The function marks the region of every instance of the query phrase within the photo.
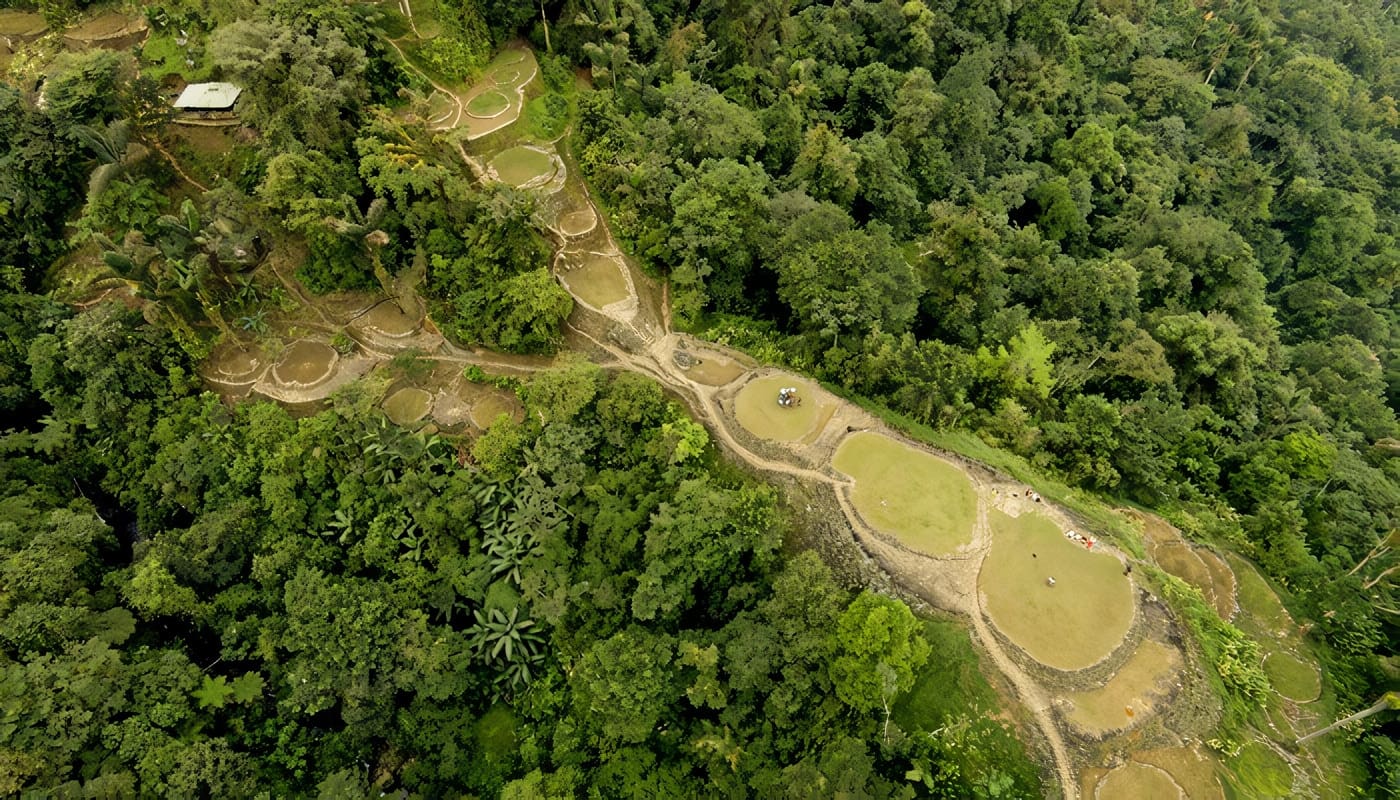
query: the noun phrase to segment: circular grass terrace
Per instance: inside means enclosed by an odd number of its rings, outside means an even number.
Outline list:
[[[707,352],[702,352],[702,359],[685,371],[687,377],[699,383],[711,386],[722,386],[730,383],[748,371],[747,367],[726,357]]]
[[[482,119],[489,119],[497,117],[506,112],[511,107],[511,100],[506,94],[496,89],[489,89],[477,95],[467,102],[465,109],[468,114],[474,117]]]
[[[1068,539],[1056,523],[1040,513],[1026,512],[1015,518],[994,509],[989,513],[993,543],[982,564],[978,582],[989,618],[1004,635],[1038,662],[1057,669],[1071,671],[1090,667],[1112,653],[1120,644],[1134,622],[1133,588],[1117,557],[1087,550],[1083,545]]]
[[[0,9],[0,36],[25,41],[33,39],[47,32],[49,26],[41,14],[11,9]]]
[[[564,213],[558,218],[557,227],[565,236],[580,236],[593,230],[597,223],[597,216],[591,207],[584,208]]]
[[[545,182],[554,176],[558,168],[554,158],[551,154],[537,148],[526,146],[516,146],[503,151],[490,161],[491,166],[500,180],[517,188]]]
[[[391,301],[385,301],[376,305],[363,315],[360,320],[362,326],[384,336],[392,338],[404,338],[412,335],[420,329],[420,321],[404,313],[398,303]]]
[[[618,257],[594,253],[570,254],[565,261],[567,269],[562,276],[568,290],[589,306],[600,309],[615,303],[627,300],[632,296],[630,284],[624,272],[625,268]]]
[[[407,426],[422,420],[432,408],[433,398],[432,394],[422,389],[414,387],[406,387],[398,390],[387,397],[381,405],[387,417],[397,425]]]
[[[289,346],[272,371],[273,377],[277,382],[290,387],[307,388],[323,382],[331,377],[339,360],[339,354],[327,344],[305,340],[300,340]]]
[[[1095,800],[1164,800],[1185,799],[1181,788],[1166,771],[1154,766],[1133,762],[1129,762],[1114,769],[1102,777],[1095,788],[1094,796]]]
[[[893,537],[911,549],[934,556],[948,555],[969,544],[973,539],[977,500],[972,482],[961,469],[933,455],[880,434],[862,432],[846,437],[833,458],[833,466],[856,481],[850,497],[863,518],[879,531]]]
[[[211,379],[226,383],[251,383],[261,376],[264,365],[257,351],[236,346],[223,346],[218,348],[206,359],[202,372]]]
[[[1224,800],[1224,794],[1217,774],[1218,766],[1214,759],[1195,748],[1181,747],[1172,747],[1135,752],[1131,758],[1138,763],[1154,766],[1167,772],[1190,800]]]
[[[816,435],[833,410],[831,404],[819,402],[817,385],[791,374],[783,373],[752,380],[739,391],[735,398],[735,414],[740,424],[750,433],[765,440],[787,442],[797,442]],[[778,391],[784,387],[796,387],[804,402],[798,406],[782,407],[777,404]]]
[[[513,395],[507,395],[502,392],[492,391],[480,396],[474,396],[471,406],[470,415],[471,422],[479,429],[486,430],[500,416],[504,414],[518,421],[523,420],[524,416],[523,409]]]
[[[1294,702],[1310,702],[1316,700],[1321,694],[1321,679],[1316,667],[1290,653],[1282,651],[1275,651],[1267,654],[1263,662],[1263,668],[1275,690],[1283,697]]]
[[[1158,689],[1181,668],[1181,655],[1175,648],[1153,640],[1145,640],[1111,679],[1099,689],[1067,694],[1073,708],[1065,713],[1066,719],[1077,728],[1092,736],[1098,736],[1133,726],[1153,710],[1155,694],[1166,694]]]

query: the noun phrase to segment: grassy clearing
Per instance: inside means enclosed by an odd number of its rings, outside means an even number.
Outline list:
[[[1041,514],[1026,513],[1014,518],[993,509],[989,516],[994,538],[979,575],[979,588],[987,597],[987,611],[998,628],[1035,659],[1056,669],[1073,670],[1090,666],[1114,651],[1131,625],[1134,612],[1132,587],[1116,557],[1092,552],[1066,538],[1056,523]],[[1053,587],[1046,579],[1055,578]]]
[[[1237,756],[1226,761],[1227,775],[1227,796],[1241,800],[1264,800],[1268,798],[1286,798],[1292,796],[1293,775],[1289,765],[1266,745],[1254,742],[1245,746]]]
[[[1317,668],[1312,664],[1286,652],[1274,651],[1265,656],[1263,667],[1275,689],[1284,697],[1297,702],[1310,702],[1317,699],[1321,690],[1321,679]]]
[[[961,469],[941,459],[880,434],[862,432],[846,437],[834,456],[833,466],[857,481],[851,497],[862,516],[879,530],[895,537],[911,548],[933,555],[947,554],[971,542],[976,515],[976,498],[972,483]]]
[[[807,435],[823,416],[824,404],[816,400],[814,384],[790,374],[780,374],[753,380],[742,388],[735,399],[735,413],[740,424],[751,433],[763,439],[779,441],[797,441]],[[782,407],[777,404],[778,391],[784,387],[797,387],[799,396],[806,399],[800,406]]]
[[[1186,748],[1164,748],[1135,753],[1132,758],[1140,763],[1152,765],[1164,770],[1182,787],[1190,800],[1219,800],[1224,796],[1217,774],[1219,764],[1194,750]]]
[[[1001,699],[986,679],[984,669],[965,626],[956,622],[924,620],[924,635],[932,647],[931,657],[916,676],[914,687],[896,702],[892,717],[900,728],[912,734],[936,734],[944,757],[957,766],[957,771],[972,787],[985,786],[998,775],[1011,777],[1016,791],[1006,796],[1036,797],[1041,795],[1038,766],[1027,755],[1023,744],[1005,722]]]
[[[1253,566],[1237,556],[1230,556],[1229,561],[1237,580],[1237,597],[1241,610],[1248,618],[1247,622],[1254,622],[1259,628],[1261,633],[1273,637],[1282,637],[1296,642],[1300,640],[1293,620],[1284,607],[1277,594],[1264,577]]]
[[[1181,791],[1170,775],[1158,767],[1133,762],[1129,762],[1112,770],[1099,781],[1095,793],[1095,798],[1151,798],[1155,800],[1169,800],[1181,797]]]
[[[417,422],[427,415],[432,406],[433,396],[428,392],[415,387],[406,387],[398,390],[384,400],[382,407],[387,417],[397,425],[406,426]]]
[[[425,39],[429,39],[440,35],[443,29],[438,19],[439,8],[437,0],[409,0],[409,6],[413,16],[413,24],[417,31],[419,36]]]
[[[1152,696],[1163,682],[1181,668],[1181,655],[1175,648],[1147,639],[1133,654],[1128,661],[1102,688],[1093,691],[1070,693],[1067,698],[1073,702],[1073,709],[1065,715],[1072,724],[1092,735],[1097,735],[1131,726],[1136,718],[1149,711],[1154,703]]]
[[[493,118],[505,112],[511,106],[511,100],[501,90],[488,90],[472,98],[466,105],[467,113],[480,118]]]
[[[548,153],[529,147],[519,146],[505,150],[492,159],[491,164],[502,181],[514,186],[520,186],[533,180],[552,175],[556,168],[553,160]]]
[[[170,75],[180,75],[190,83],[208,80],[212,73],[212,66],[204,55],[205,47],[181,47],[176,43],[174,35],[169,33],[151,34],[141,49],[142,74],[158,81]],[[199,55],[193,67],[186,65],[186,58],[192,53]]]
[[[628,283],[621,264],[615,258],[594,254],[581,254],[582,265],[569,271],[562,277],[570,289],[575,292],[584,302],[596,308],[600,308],[626,299],[631,296]]]
[[[1115,545],[1139,558],[1145,555],[1140,530],[1123,515],[1093,494],[1071,488],[1049,477],[1017,455],[990,445],[971,432],[962,430],[938,430],[892,410],[877,402],[830,384],[823,384],[827,389],[878,417],[893,429],[915,440],[977,461],[1016,480],[1032,486],[1047,500],[1065,508],[1084,520],[1088,529],[1112,539]]]

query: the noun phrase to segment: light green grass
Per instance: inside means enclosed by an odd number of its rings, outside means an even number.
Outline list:
[[[427,415],[431,407],[433,398],[431,394],[424,390],[412,387],[406,387],[398,390],[384,400],[382,406],[387,417],[396,424],[401,426],[410,425],[417,422]]]
[[[1178,747],[1135,752],[1132,757],[1137,762],[1158,767],[1166,771],[1184,789],[1188,800],[1219,800],[1224,796],[1218,776],[1219,766],[1217,762],[1197,750],[1183,747]]]
[[[1274,798],[1286,798],[1292,796],[1293,776],[1288,764],[1279,756],[1262,743],[1254,742],[1245,746],[1238,756],[1227,760],[1227,795],[1240,800],[1270,800]]]
[[[989,514],[994,539],[979,575],[979,588],[987,597],[987,611],[998,628],[1036,660],[1058,669],[1075,670],[1090,666],[1116,649],[1131,625],[1134,613],[1132,589],[1119,561],[1111,555],[1092,552],[1065,537],[1055,522],[1040,514],[1026,513],[1014,518],[993,509]],[[1054,587],[1046,582],[1053,576]]]
[[[554,162],[548,154],[529,147],[519,146],[503,151],[492,160],[491,164],[503,182],[517,187],[536,179],[553,174],[555,167]]]
[[[623,267],[616,259],[598,254],[585,253],[579,256],[583,264],[575,269],[571,269],[562,277],[569,289],[582,300],[595,308],[600,308],[627,299],[630,295],[628,282],[622,271]]]
[[[1171,776],[1159,768],[1133,762],[1129,762],[1116,768],[1101,778],[1097,785],[1095,796],[1101,798],[1121,798],[1124,800],[1151,799],[1171,800],[1180,796],[1179,791]]]
[[[833,458],[835,468],[855,479],[852,499],[863,518],[880,531],[895,537],[910,548],[933,555],[948,554],[971,542],[976,515],[976,497],[972,483],[961,469],[928,453],[879,434],[864,432],[846,437]]]
[[[742,388],[735,399],[735,411],[737,419],[746,430],[760,438],[777,441],[798,441],[808,434],[823,416],[824,405],[816,400],[814,384],[787,373],[752,380]],[[782,407],[777,404],[779,389],[790,386],[798,388],[798,396],[805,398],[803,404],[793,407]]]
[[[197,82],[208,79],[212,71],[206,57],[197,59],[194,67],[188,67],[185,62],[189,49],[177,46],[174,35],[153,33],[142,46],[140,57],[143,65],[141,74],[158,81],[170,75],[181,75],[187,82]]]
[[[1276,691],[1284,697],[1299,702],[1309,702],[1317,699],[1321,689],[1321,681],[1319,673],[1315,666],[1287,652],[1276,651],[1268,654],[1263,663],[1264,669]]]
[[[493,89],[488,89],[470,100],[465,106],[468,113],[480,118],[492,118],[504,112],[510,107],[511,101],[503,92]]]
[[[530,136],[543,141],[551,141],[564,134],[573,115],[573,110],[571,102],[561,95],[551,93],[536,97],[527,102],[524,109],[524,124]]]
[[[1046,475],[1019,456],[988,444],[974,433],[963,430],[940,430],[916,421],[877,402],[836,385],[823,383],[826,388],[878,417],[892,428],[917,441],[976,460],[1014,479],[1032,486],[1049,502],[1062,506],[1084,520],[1087,526],[1095,532],[1111,537],[1117,546],[1140,559],[1145,555],[1140,531],[1121,514],[1094,494],[1072,488]]]
[[[421,37],[425,39],[436,37],[442,33],[442,27],[438,20],[438,0],[409,0],[409,6],[413,15],[413,23]]]
[[[1296,641],[1300,638],[1296,631],[1296,626],[1274,590],[1254,566],[1238,556],[1230,555],[1229,560],[1236,577],[1237,598],[1242,613],[1246,618],[1242,627],[1246,627],[1251,623],[1258,627],[1260,633]]]

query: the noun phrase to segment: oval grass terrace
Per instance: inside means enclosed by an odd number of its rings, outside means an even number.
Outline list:
[[[390,421],[401,426],[409,426],[419,422],[427,416],[433,405],[433,394],[416,387],[405,387],[397,390],[383,400],[381,407]]]
[[[1155,766],[1130,761],[1112,770],[1102,777],[1095,788],[1094,794],[1095,800],[1186,800],[1182,787],[1164,770]]]
[[[1145,639],[1124,665],[1100,689],[1066,694],[1067,707],[1062,713],[1070,724],[1084,734],[1096,738],[1132,727],[1150,717],[1155,699],[1164,699],[1171,694],[1170,681],[1182,666],[1182,654],[1176,648],[1151,639]]]
[[[491,119],[499,116],[509,110],[511,103],[510,98],[504,93],[498,90],[488,90],[477,95],[465,104],[466,113],[475,118],[482,119]]]
[[[734,400],[735,415],[739,423],[750,433],[762,439],[781,442],[808,442],[816,438],[834,410],[834,403],[812,382],[789,373],[779,373],[753,379],[741,388]],[[780,406],[777,402],[779,391],[785,387],[797,388],[797,396],[803,400],[796,406]]]
[[[1132,586],[1118,557],[1089,551],[1085,546],[1067,537],[1056,523],[1039,512],[1026,512],[1015,518],[995,509],[988,514],[993,539],[978,576],[978,590],[985,598],[984,607],[993,624],[1014,644],[1039,663],[1058,670],[1073,671],[1093,666],[1114,652],[1131,627],[1135,613]]]
[[[977,513],[977,499],[972,482],[960,468],[925,451],[876,433],[858,432],[846,437],[839,446],[832,461],[834,468],[854,479],[855,485],[850,491],[853,504],[868,524],[913,550],[932,556],[952,555],[972,543]]]
[[[565,253],[559,275],[565,287],[582,302],[595,309],[602,309],[633,298],[633,290],[618,256],[599,253]]]
[[[522,145],[503,150],[490,161],[490,166],[499,180],[517,188],[522,188],[546,183],[553,178],[560,168],[556,157],[544,150],[534,146]]]
[[[338,353],[326,343],[308,340],[299,340],[288,348],[272,369],[273,378],[279,383],[287,387],[306,388],[314,386],[327,380],[334,374],[339,357]]]

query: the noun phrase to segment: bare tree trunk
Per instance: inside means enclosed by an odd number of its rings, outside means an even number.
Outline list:
[[[1302,744],[1312,739],[1319,737],[1350,723],[1373,715],[1389,708],[1393,709],[1400,708],[1400,693],[1392,692],[1387,692],[1382,698],[1370,707],[1337,721],[1326,727],[1297,739],[1297,744]]]
[[[541,0],[540,9],[546,45],[547,52],[552,53],[552,46],[551,48],[547,17],[545,11],[543,0]]]
[[[1368,590],[1384,579],[1398,570],[1400,570],[1400,565],[1395,565],[1385,570],[1371,580],[1363,584],[1363,588]]]

